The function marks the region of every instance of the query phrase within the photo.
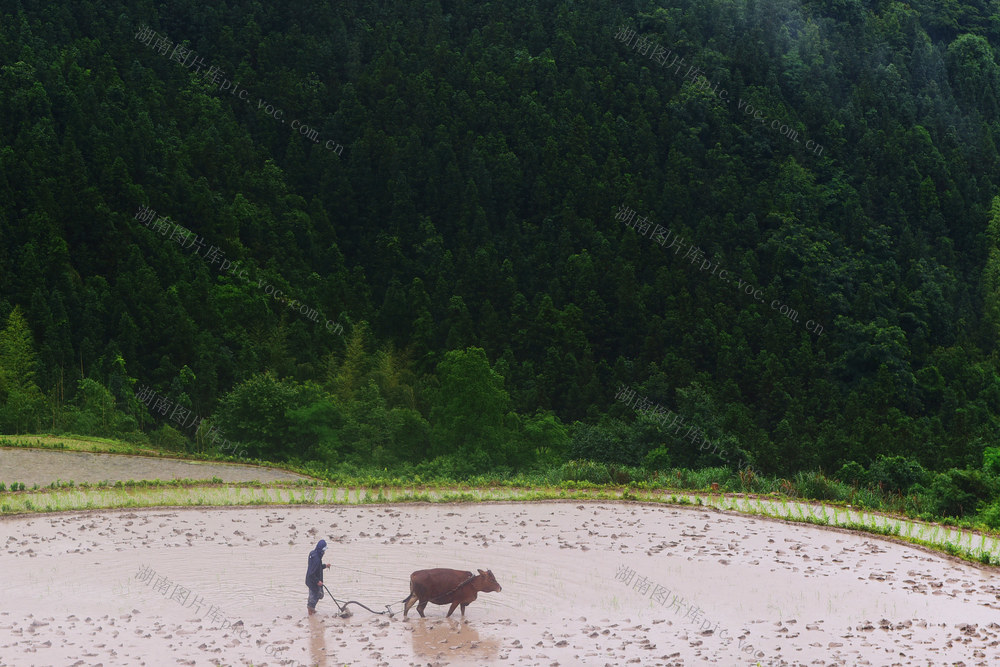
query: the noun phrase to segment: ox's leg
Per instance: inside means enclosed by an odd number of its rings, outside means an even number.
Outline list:
[[[464,618],[465,612],[465,610],[468,605],[468,603],[461,605],[461,614]]]
[[[418,601],[416,597],[412,592],[404,602],[404,617],[406,617],[408,612],[413,605]]]
[[[455,609],[459,606],[460,603],[456,601],[452,603],[446,617],[450,617]],[[463,606],[463,616],[464,614],[464,604]]]
[[[419,603],[416,608],[421,618],[425,617],[424,610],[425,609],[428,602],[426,600]]]

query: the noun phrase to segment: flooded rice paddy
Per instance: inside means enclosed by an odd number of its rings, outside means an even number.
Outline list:
[[[994,665],[1000,663],[1000,593],[993,570],[877,537],[689,507],[609,502],[486,503],[123,510],[0,518],[0,573],[5,593],[0,609],[0,665],[481,665],[704,665]],[[306,615],[304,575],[307,554],[320,537],[328,541],[326,583],[340,600],[357,600],[377,610],[406,596],[410,571],[431,567],[491,568],[504,590],[481,594],[462,617],[444,618],[447,607],[428,605],[426,619],[378,616],[353,606],[351,618],[340,618],[330,599],[321,600],[317,616]]]
[[[73,489],[5,495],[4,512],[19,511],[29,501],[43,508],[156,501],[166,505],[300,503],[295,506],[123,509],[0,517],[0,665],[622,665],[1000,665],[1000,593],[993,568],[971,565],[938,553],[865,534],[731,513],[735,511],[900,529],[900,534],[1000,555],[996,540],[975,533],[844,508],[769,499],[674,492],[673,496],[705,507],[609,501],[498,503],[519,490],[485,489],[464,492],[476,503],[334,504],[402,500],[417,493],[438,500],[448,489],[241,488],[220,486],[195,488]],[[292,480],[300,476],[269,468],[87,453],[0,449],[0,480],[34,483],[156,479]],[[492,569],[504,591],[481,594],[465,613],[446,620],[447,606],[428,605],[426,617],[376,615],[354,606],[346,619],[328,598],[320,602],[317,616],[306,615],[304,573],[307,553],[321,537],[328,541],[326,583],[341,601],[357,600],[378,611],[407,596],[410,571],[427,568]]]

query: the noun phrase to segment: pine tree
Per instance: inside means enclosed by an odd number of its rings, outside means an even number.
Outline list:
[[[31,332],[19,306],[15,306],[8,318],[7,325],[0,334],[0,431],[22,433],[33,429],[38,430],[44,407],[44,396],[35,381],[37,361]]]

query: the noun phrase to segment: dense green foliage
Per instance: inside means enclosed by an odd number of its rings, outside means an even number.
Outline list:
[[[213,437],[180,426],[134,397],[144,385],[190,409],[254,457],[338,464],[431,466],[457,474],[558,465],[573,458],[655,469],[749,463],[772,475],[836,469],[902,494],[917,484],[954,512],[968,513],[973,498],[990,499],[999,463],[983,464],[984,449],[997,441],[1000,404],[1000,206],[997,202],[1000,24],[995,7],[969,2],[808,2],[737,0],[640,2],[627,8],[591,0],[405,3],[119,2],[14,0],[0,12],[0,432],[79,432],[153,439],[167,447],[213,448]],[[642,55],[614,36],[624,24],[700,66],[709,80],[800,132],[798,144]],[[614,219],[623,204],[688,240],[763,295],[757,299]],[[683,417],[722,445],[727,457],[704,451],[614,399],[622,384]],[[134,218],[143,205],[194,232],[241,267],[229,272]],[[198,73],[135,39],[143,25],[195,50],[206,66]],[[249,98],[221,91],[204,76],[209,66],[219,67]],[[269,285],[324,315],[316,322],[268,292]],[[290,129],[291,118],[319,131],[320,144]],[[797,323],[770,306],[776,299],[799,312]],[[258,110],[258,100],[284,110],[282,120]],[[806,151],[806,137],[825,147]]]

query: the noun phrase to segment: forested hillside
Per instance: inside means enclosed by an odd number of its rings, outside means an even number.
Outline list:
[[[79,1],[64,3],[12,0],[0,20],[0,432],[87,432],[205,448],[221,433],[255,457],[388,467],[432,460],[458,471],[513,470],[578,458],[652,467],[744,464],[778,476],[901,455],[934,470],[982,465],[984,448],[997,443],[1000,402],[1000,213],[998,175],[1000,10],[995,3],[742,0],[413,2]]]

